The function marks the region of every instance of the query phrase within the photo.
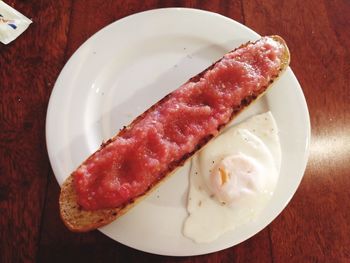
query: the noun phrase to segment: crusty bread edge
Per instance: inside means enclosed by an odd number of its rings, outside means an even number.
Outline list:
[[[59,199],[60,215],[64,223],[71,231],[78,232],[84,232],[92,230],[105,225],[113,221],[124,214],[153,191],[172,174],[176,172],[185,162],[189,160],[192,155],[204,146],[208,142],[215,136],[210,135],[199,143],[194,151],[183,156],[183,158],[175,164],[171,164],[169,168],[169,172],[161,176],[157,182],[149,187],[146,192],[130,201],[123,206],[111,209],[104,209],[93,211],[84,210],[78,205],[76,192],[74,188],[73,176],[71,175],[66,179],[62,186]],[[278,36],[268,36],[271,38],[280,43],[286,48],[281,60],[281,66],[279,74],[273,77],[268,86],[261,89],[260,93],[252,96],[242,101],[240,107],[234,110],[229,122],[223,126],[219,128],[219,132],[225,126],[227,126],[241,111],[266,93],[269,88],[276,82],[281,75],[282,72],[286,70],[290,62],[290,54],[287,46],[284,40]],[[160,103],[159,101],[138,117],[127,127],[122,130],[115,136],[111,139],[104,143],[98,151],[104,147],[118,136],[122,134],[146,113]],[[202,75],[222,59],[220,59],[210,67],[188,81],[191,81],[195,78]],[[237,48],[241,48],[252,42],[249,42]]]

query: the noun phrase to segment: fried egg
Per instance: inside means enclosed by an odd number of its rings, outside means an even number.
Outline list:
[[[188,216],[184,224],[183,234],[198,243],[204,243],[213,241],[225,233],[256,218],[270,200],[277,183],[281,161],[281,153],[277,125],[270,111],[253,117],[242,123],[225,131],[201,150],[192,160],[190,175],[190,183],[187,206]]]

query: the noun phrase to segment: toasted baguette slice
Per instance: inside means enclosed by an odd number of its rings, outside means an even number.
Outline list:
[[[208,141],[212,139],[212,136],[208,136],[205,140],[201,141],[197,146],[195,151],[187,154],[178,162],[176,166],[171,168],[163,178],[152,185],[146,192],[130,201],[122,206],[111,209],[104,209],[92,211],[83,210],[77,202],[77,194],[74,187],[74,179],[72,175],[67,178],[62,186],[59,201],[61,218],[65,224],[71,231],[80,232],[84,232],[92,230],[105,225],[113,221],[125,213],[154,189],[158,185],[173,173],[177,168],[182,166],[186,160],[188,160],[193,154],[204,146]],[[231,116],[231,120],[235,118],[243,109],[258,98],[262,96],[288,66],[290,61],[290,56],[288,48],[284,40],[278,36],[269,37],[280,43],[285,47],[285,51],[282,57],[278,75],[274,77],[267,87],[261,89],[259,93],[243,99],[238,107],[233,110],[233,115]],[[189,81],[200,77],[208,70],[212,68],[217,62],[216,63],[193,78]],[[101,146],[103,149],[113,138]],[[147,111],[134,120],[134,122],[141,118]],[[244,47],[250,43],[249,42],[239,47],[240,48]],[[155,107],[159,102],[152,106]],[[221,130],[224,127],[220,127]],[[119,134],[123,132],[122,130]]]

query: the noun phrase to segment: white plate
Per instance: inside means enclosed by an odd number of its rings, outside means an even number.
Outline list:
[[[259,35],[246,27],[224,16],[200,10],[180,8],[170,8],[147,11],[130,16],[115,22],[95,34],[78,49],[66,64],[55,84],[48,107],[46,127],[47,146],[52,167],[59,184],[88,156],[99,148],[102,141],[112,136],[123,126],[165,95],[211,64],[228,51],[247,41],[259,39]],[[124,216],[107,226],[100,229],[103,233],[115,240],[126,245],[144,251],[164,255],[184,256],[203,254],[221,250],[239,243],[254,235],[270,223],[285,207],[295,192],[302,178],[307,161],[310,132],[309,114],[303,93],[292,71],[288,69],[275,86],[260,100],[239,116],[237,122],[253,114],[271,110],[279,126],[283,158],[280,178],[276,192],[268,206],[257,220],[224,235],[216,241],[209,244],[196,244],[182,235],[182,227],[187,214],[185,208],[188,183],[189,162],[147,198]]]

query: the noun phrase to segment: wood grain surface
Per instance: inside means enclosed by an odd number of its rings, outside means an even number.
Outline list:
[[[39,1],[10,0],[5,1],[34,21],[25,33],[9,45],[0,45],[0,262],[226,262],[350,262],[350,64],[350,1],[345,0],[321,1],[238,0],[232,1],[167,1],[65,0],[57,1],[49,0]],[[250,239],[234,247],[207,255],[192,257],[167,257],[149,254],[132,249],[110,239],[97,231],[83,234],[70,233],[59,219],[58,204],[59,187],[50,166],[45,143],[45,118],[49,97],[55,81],[64,65],[77,48],[93,34],[105,26],[125,16],[149,9],[174,6],[198,8],[222,14],[246,25],[262,35],[277,34],[283,36],[290,48],[292,56],[291,66],[303,89],[309,108],[312,130],[311,149],[309,161],[302,183],[286,209],[266,228]]]

